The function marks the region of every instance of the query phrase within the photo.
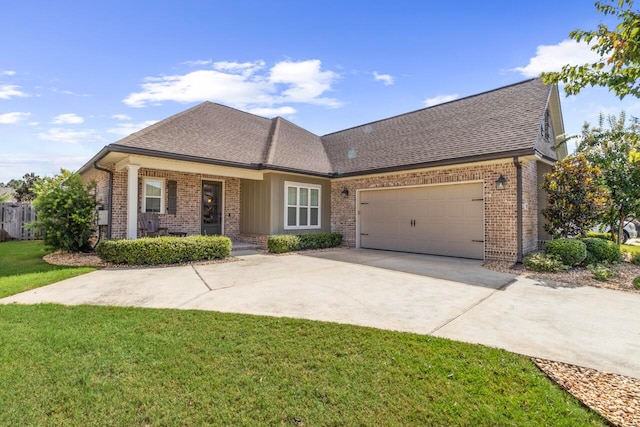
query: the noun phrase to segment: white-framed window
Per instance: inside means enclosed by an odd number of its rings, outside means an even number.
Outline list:
[[[317,229],[321,228],[321,185],[290,182],[285,183],[285,194],[284,229]]]
[[[144,179],[143,184],[143,212],[147,212],[164,213],[164,180],[158,179]]]

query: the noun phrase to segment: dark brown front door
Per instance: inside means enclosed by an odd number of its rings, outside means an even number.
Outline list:
[[[220,235],[222,232],[222,182],[202,181],[202,228],[201,233],[204,235]]]

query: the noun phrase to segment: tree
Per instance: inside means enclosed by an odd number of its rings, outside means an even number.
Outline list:
[[[541,74],[544,83],[549,84],[565,83],[565,91],[568,96],[578,94],[586,85],[607,87],[621,99],[628,95],[640,97],[640,84],[637,80],[640,76],[640,12],[632,10],[634,0],[610,0],[606,2],[598,1],[594,5],[599,13],[615,16],[619,22],[614,31],[604,24],[599,24],[597,30],[583,30],[577,29],[571,32],[569,36],[577,42],[584,41],[590,45],[591,50],[600,55],[600,59],[592,64],[576,65],[564,65],[560,72],[549,72]]]
[[[39,180],[35,185],[36,198],[33,203],[37,216],[37,221],[32,226],[43,231],[45,244],[55,249],[74,252],[86,250],[90,248],[89,242],[95,222],[96,203],[95,190],[95,182],[85,184],[80,176],[62,168],[60,174]]]
[[[555,164],[552,172],[545,174],[543,188],[548,194],[548,207],[542,211],[546,219],[545,230],[555,237],[566,237],[583,235],[597,220],[600,214],[606,206],[608,198],[608,192],[602,182],[602,172],[598,167],[590,164],[584,154],[577,154],[566,157]]]
[[[35,195],[34,191],[35,185],[41,178],[33,173],[26,173],[21,180],[17,179],[13,179],[8,182],[6,186],[14,189],[16,201],[21,202],[29,202],[35,199]]]
[[[576,151],[583,154],[589,162],[602,170],[603,182],[609,188],[610,200],[607,209],[602,212],[601,219],[604,224],[610,225],[612,236],[619,243],[626,220],[630,217],[634,218],[640,216],[640,157],[637,153],[640,149],[640,125],[636,119],[627,124],[624,110],[618,117],[610,115],[605,118],[604,114],[600,115],[598,127],[591,127],[587,122],[583,128],[581,138]]]

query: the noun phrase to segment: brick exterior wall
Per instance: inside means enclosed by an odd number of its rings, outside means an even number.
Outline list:
[[[201,231],[201,184],[203,180],[222,181],[224,192],[224,209],[223,214],[224,234],[233,238],[239,234],[240,206],[240,179],[218,176],[140,168],[138,175],[138,212],[143,206],[143,178],[158,178],[166,181],[174,179],[177,183],[177,210],[175,215],[163,213],[159,215],[161,227],[167,227],[169,231],[180,231],[185,232],[189,235],[199,235]],[[113,187],[112,238],[126,238],[127,212],[127,191],[128,171],[114,171]],[[106,205],[108,188],[108,173],[96,171],[89,174],[85,178],[97,180],[98,188],[97,194],[100,202]],[[164,199],[165,207],[169,203],[165,184]]]
[[[516,168],[512,161],[501,163],[422,171],[402,174],[391,174],[332,181],[331,194],[331,221],[332,231],[342,233],[345,245],[354,247],[356,243],[356,191],[360,189],[387,188],[422,185],[441,184],[472,181],[482,181],[484,185],[485,245],[485,260],[502,260],[512,262],[517,261],[517,225]],[[537,200],[535,200],[537,172],[533,161],[523,165],[523,202],[527,204],[527,210],[523,212],[523,225],[526,224],[527,235],[523,234],[523,247],[528,251],[536,249],[532,242],[537,242]],[[506,179],[506,189],[497,191],[495,182],[501,173]],[[340,193],[345,186],[349,191],[349,198],[344,198]]]
[[[483,182],[484,194],[484,220],[485,260],[500,260],[512,262],[517,261],[517,229],[516,166],[510,161],[501,163],[470,165],[432,170],[335,180],[331,182],[331,231],[344,234],[343,246],[355,247],[356,241],[356,192],[360,189],[385,188],[478,181]],[[189,234],[200,234],[201,182],[205,180],[224,181],[224,234],[237,240],[266,247],[267,235],[240,234],[240,179],[227,177],[140,168],[139,173],[139,193],[138,208],[142,206],[142,181],[146,177],[177,181],[177,211],[175,215],[160,214],[160,224],[172,231],[183,231]],[[538,238],[538,162],[532,161],[522,164],[523,193],[522,197],[523,231],[523,254],[536,250]],[[112,238],[126,238],[127,171],[114,171],[112,226]],[[108,187],[108,176],[105,172],[93,171],[84,178],[97,180],[97,193],[99,201],[106,204]],[[502,174],[506,179],[506,190],[496,190],[495,181]],[[340,192],[346,187],[349,191],[349,198],[344,198]],[[165,207],[168,202],[168,195],[165,188]]]

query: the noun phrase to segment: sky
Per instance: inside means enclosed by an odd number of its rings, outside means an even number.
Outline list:
[[[56,174],[61,167],[75,171],[102,148],[138,130],[207,100],[268,117],[280,116],[321,135],[519,82],[569,62],[584,63],[594,59],[588,47],[569,40],[568,34],[575,28],[594,29],[605,17],[597,13],[591,0],[477,1],[230,1],[40,1],[20,0],[1,4],[0,47],[0,183],[33,172],[41,176]],[[596,124],[600,112],[640,116],[640,100],[627,98],[622,102],[605,89],[591,88],[561,101],[566,134],[578,134],[584,121]]]

